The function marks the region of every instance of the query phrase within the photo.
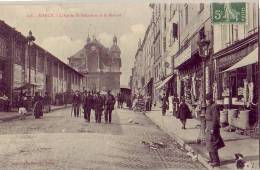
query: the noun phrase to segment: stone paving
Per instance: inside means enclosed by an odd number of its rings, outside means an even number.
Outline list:
[[[101,123],[101,124],[94,123],[93,112],[91,123],[86,123],[82,117],[76,118],[70,116],[70,108],[56,111],[46,115],[41,119],[34,119],[30,116],[25,120],[16,120],[5,122],[0,124],[0,166],[6,169],[100,169],[192,169],[206,169],[201,163],[192,160],[180,146],[180,145],[160,129],[142,113],[137,113],[124,109],[114,111],[113,116],[112,124]],[[142,142],[152,143],[151,142],[162,143],[164,147],[159,147],[155,148]]]

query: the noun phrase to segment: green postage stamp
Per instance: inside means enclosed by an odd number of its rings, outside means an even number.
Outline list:
[[[247,12],[246,3],[244,2],[237,2],[233,3],[213,3],[212,6],[212,23],[244,23],[245,25],[247,18]]]

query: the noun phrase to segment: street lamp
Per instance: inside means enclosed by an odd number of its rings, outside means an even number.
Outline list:
[[[210,51],[209,44],[210,46],[210,40],[206,40],[206,36],[204,35],[202,38],[201,37],[197,43],[199,48],[199,56],[201,57],[202,61],[202,72],[203,74],[201,90],[202,90],[202,97],[201,110],[200,119],[201,121],[201,125],[199,137],[198,136],[197,142],[200,143],[203,141],[205,141],[206,137],[205,128],[206,130],[206,121],[205,117],[206,113],[206,77],[206,60],[209,55]]]
[[[35,38],[32,34],[31,30],[30,29],[29,34],[27,37],[28,46],[28,50],[29,64],[29,93],[31,96],[31,56],[30,54],[31,48],[34,44]]]

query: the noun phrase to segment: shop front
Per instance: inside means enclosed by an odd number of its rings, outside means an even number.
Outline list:
[[[169,102],[169,111],[172,111],[173,109],[172,104],[172,100],[174,95],[176,91],[176,78],[175,73],[174,75],[173,73],[169,75],[165,78],[157,85],[155,89],[161,93],[159,94],[160,96],[159,98],[160,100],[164,93],[168,98]]]
[[[199,105],[202,100],[202,91],[201,87],[203,71],[202,73],[202,61],[198,53],[196,52],[190,59],[178,67],[177,85],[178,89],[177,90],[178,98],[181,99],[181,97],[184,97],[186,102],[187,103],[191,106],[196,107]],[[206,69],[205,67],[206,73],[205,72],[206,84],[206,94],[212,90],[212,87],[210,86],[212,79],[211,81],[210,72],[211,68],[210,64],[210,60],[209,59],[206,63]]]
[[[242,129],[248,129],[253,128],[257,121],[257,103],[258,97],[257,93],[259,84],[258,76],[259,72],[258,64],[258,53],[257,34],[253,34],[245,39],[240,41],[225,49],[216,54],[214,58],[216,63],[217,73],[216,77],[217,79],[217,103],[223,106],[222,115],[222,123],[227,123],[232,126]]]

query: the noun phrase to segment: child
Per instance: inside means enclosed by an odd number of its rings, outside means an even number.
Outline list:
[[[26,98],[25,94],[22,94],[20,98],[19,105],[18,113],[20,114],[20,120],[26,119],[25,118],[25,116],[27,112],[26,108],[26,104],[27,96]]]

